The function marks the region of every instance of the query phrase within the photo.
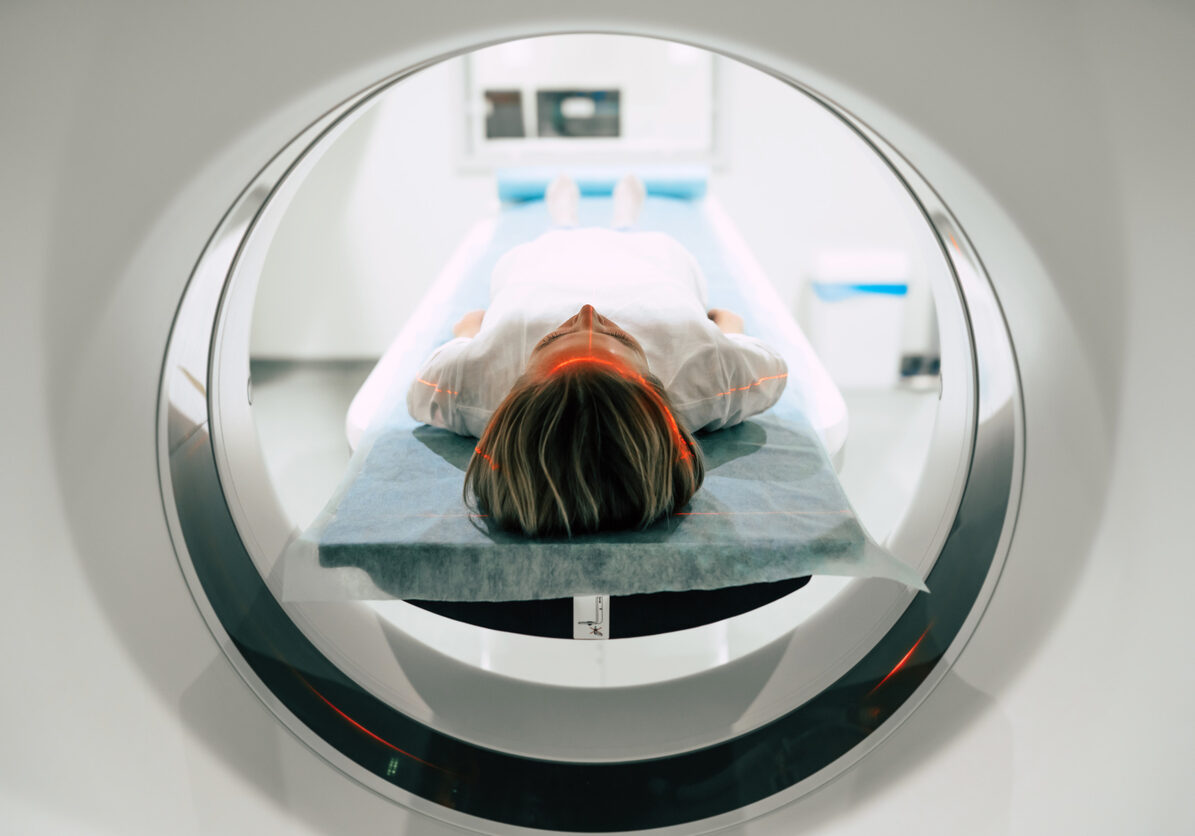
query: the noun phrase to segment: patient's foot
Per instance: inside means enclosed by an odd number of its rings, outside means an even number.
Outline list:
[[[626,228],[634,225],[645,202],[646,190],[643,181],[634,174],[627,174],[616,185],[613,194],[613,210],[612,227],[617,228]]]
[[[560,227],[576,227],[578,223],[578,211],[580,195],[577,185],[570,177],[564,174],[559,174],[549,185],[545,194],[545,201],[549,214],[554,225]]]

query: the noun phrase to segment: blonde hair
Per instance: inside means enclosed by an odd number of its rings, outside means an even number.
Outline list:
[[[643,527],[685,505],[701,484],[705,475],[701,452],[692,435],[676,421],[660,380],[599,361],[571,364],[540,380],[519,380],[491,417],[466,472],[464,490],[467,502],[471,492],[475,507],[500,527],[520,531],[529,536],[569,535],[606,529]]]

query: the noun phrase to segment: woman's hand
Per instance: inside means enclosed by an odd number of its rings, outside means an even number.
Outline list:
[[[708,311],[708,318],[724,333],[732,333],[743,334],[744,319],[739,315],[729,310],[716,308]]]
[[[479,332],[485,313],[485,309],[478,309],[469,312],[462,316],[460,320],[453,326],[453,333],[455,337],[473,337]]]

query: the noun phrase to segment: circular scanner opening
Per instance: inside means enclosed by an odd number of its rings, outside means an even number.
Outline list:
[[[500,822],[585,831],[568,790],[551,795],[548,815],[517,793],[499,801],[443,764],[463,756],[502,771],[505,755],[616,773],[650,758],[666,764],[655,777],[670,786],[692,783],[695,769],[727,781],[735,770],[698,757],[745,740],[808,749],[749,802],[767,807],[807,789],[859,756],[929,685],[993,574],[1015,477],[1018,433],[986,453],[1009,486],[1002,506],[986,511],[992,549],[976,558],[961,553],[932,578],[963,506],[977,431],[1017,392],[997,308],[966,240],[914,173],[863,128],[786,81],[714,53],[663,41],[618,36],[570,35],[511,42],[440,62],[349,104],[317,125],[273,162],[230,214],[193,278],[167,362],[163,390],[171,420],[209,414],[215,472],[208,477],[226,505],[229,552],[243,555],[235,570],[185,536],[197,499],[172,425],[165,430],[184,570],[209,601],[200,606],[231,640],[234,662],[283,717],[328,758],[369,785],[438,816],[448,807]],[[833,380],[848,419],[821,434],[846,494],[868,533],[931,580],[932,602],[890,581],[819,577],[791,595],[735,618],[664,635],[605,642],[558,641],[477,628],[392,600],[352,600],[353,579],[333,581],[326,596],[288,593],[284,553],[321,515],[351,467],[352,404],[374,368],[456,263],[482,260],[502,212],[495,173],[514,167],[648,171],[679,164],[700,172],[708,192],[700,203],[745,263],[766,278],[773,298],[793,316]],[[619,830],[711,818],[743,804],[728,790],[690,808],[657,797],[647,818],[618,818]],[[261,640],[248,637],[258,616],[289,635],[296,650],[270,649],[293,674],[283,688],[255,663]],[[187,404],[170,385],[173,370],[210,367],[206,404]],[[210,357],[181,359],[178,334],[192,323],[214,335]],[[225,618],[221,607],[258,584],[252,617]],[[971,323],[978,323],[993,346],[981,351]],[[441,791],[451,783],[458,797],[446,804]],[[427,747],[402,745],[412,733]]]
[[[283,510],[301,529],[313,522],[339,484],[351,454],[345,427],[348,405],[472,231],[501,213],[497,177],[528,166],[546,172],[576,172],[603,166],[614,176],[680,164],[708,182],[709,202],[717,202],[805,334],[846,401],[848,441],[841,446],[838,473],[855,509],[874,538],[884,542],[907,515],[928,456],[940,386],[941,350],[934,287],[954,288],[950,267],[918,206],[869,145],[819,103],[766,73],[703,50],[642,38],[572,34],[507,43],[441,62],[387,90],[319,156],[279,221],[257,280],[249,345],[255,422],[264,458]],[[535,135],[558,104],[542,98],[561,87],[596,88],[600,83],[620,94],[615,137]]]
[[[323,153],[281,219],[258,281],[250,345],[255,420],[264,458],[284,512],[302,530],[314,520],[342,481],[351,453],[344,427],[350,403],[425,294],[451,278],[445,268],[476,228],[500,214],[496,173],[520,166],[567,172],[603,164],[610,171],[650,171],[661,164],[692,163],[708,173],[709,203],[718,203],[786,307],[801,324],[845,401],[848,442],[832,439],[842,485],[868,531],[879,541],[888,540],[911,509],[928,454],[939,405],[940,345],[932,287],[952,284],[950,270],[917,207],[887,167],[860,138],[816,102],[764,73],[702,50],[641,38],[575,35],[511,42],[446,61],[393,87]],[[560,119],[560,107],[602,97],[605,120]],[[844,582],[824,578],[802,594],[804,611],[831,600]],[[378,605],[394,621],[410,608]],[[785,615],[790,627],[800,615],[791,601]],[[906,548],[902,556],[916,564],[921,556]]]

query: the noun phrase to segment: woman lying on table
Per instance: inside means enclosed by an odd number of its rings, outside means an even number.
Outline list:
[[[630,231],[646,196],[642,182],[628,175],[615,187],[613,228],[577,228],[578,188],[562,176],[547,189],[547,207],[556,228],[506,253],[493,269],[489,309],[469,312],[454,326],[455,339],[435,350],[408,391],[408,409],[415,419],[480,439],[465,476],[465,493],[496,525],[535,537],[644,526],[683,507],[702,483],[705,464],[691,432],[731,426],[774,405],[784,389],[788,369],[781,355],[758,340],[742,334],[743,318],[727,310],[708,308],[705,278],[693,256],[674,239],[660,232]]]

